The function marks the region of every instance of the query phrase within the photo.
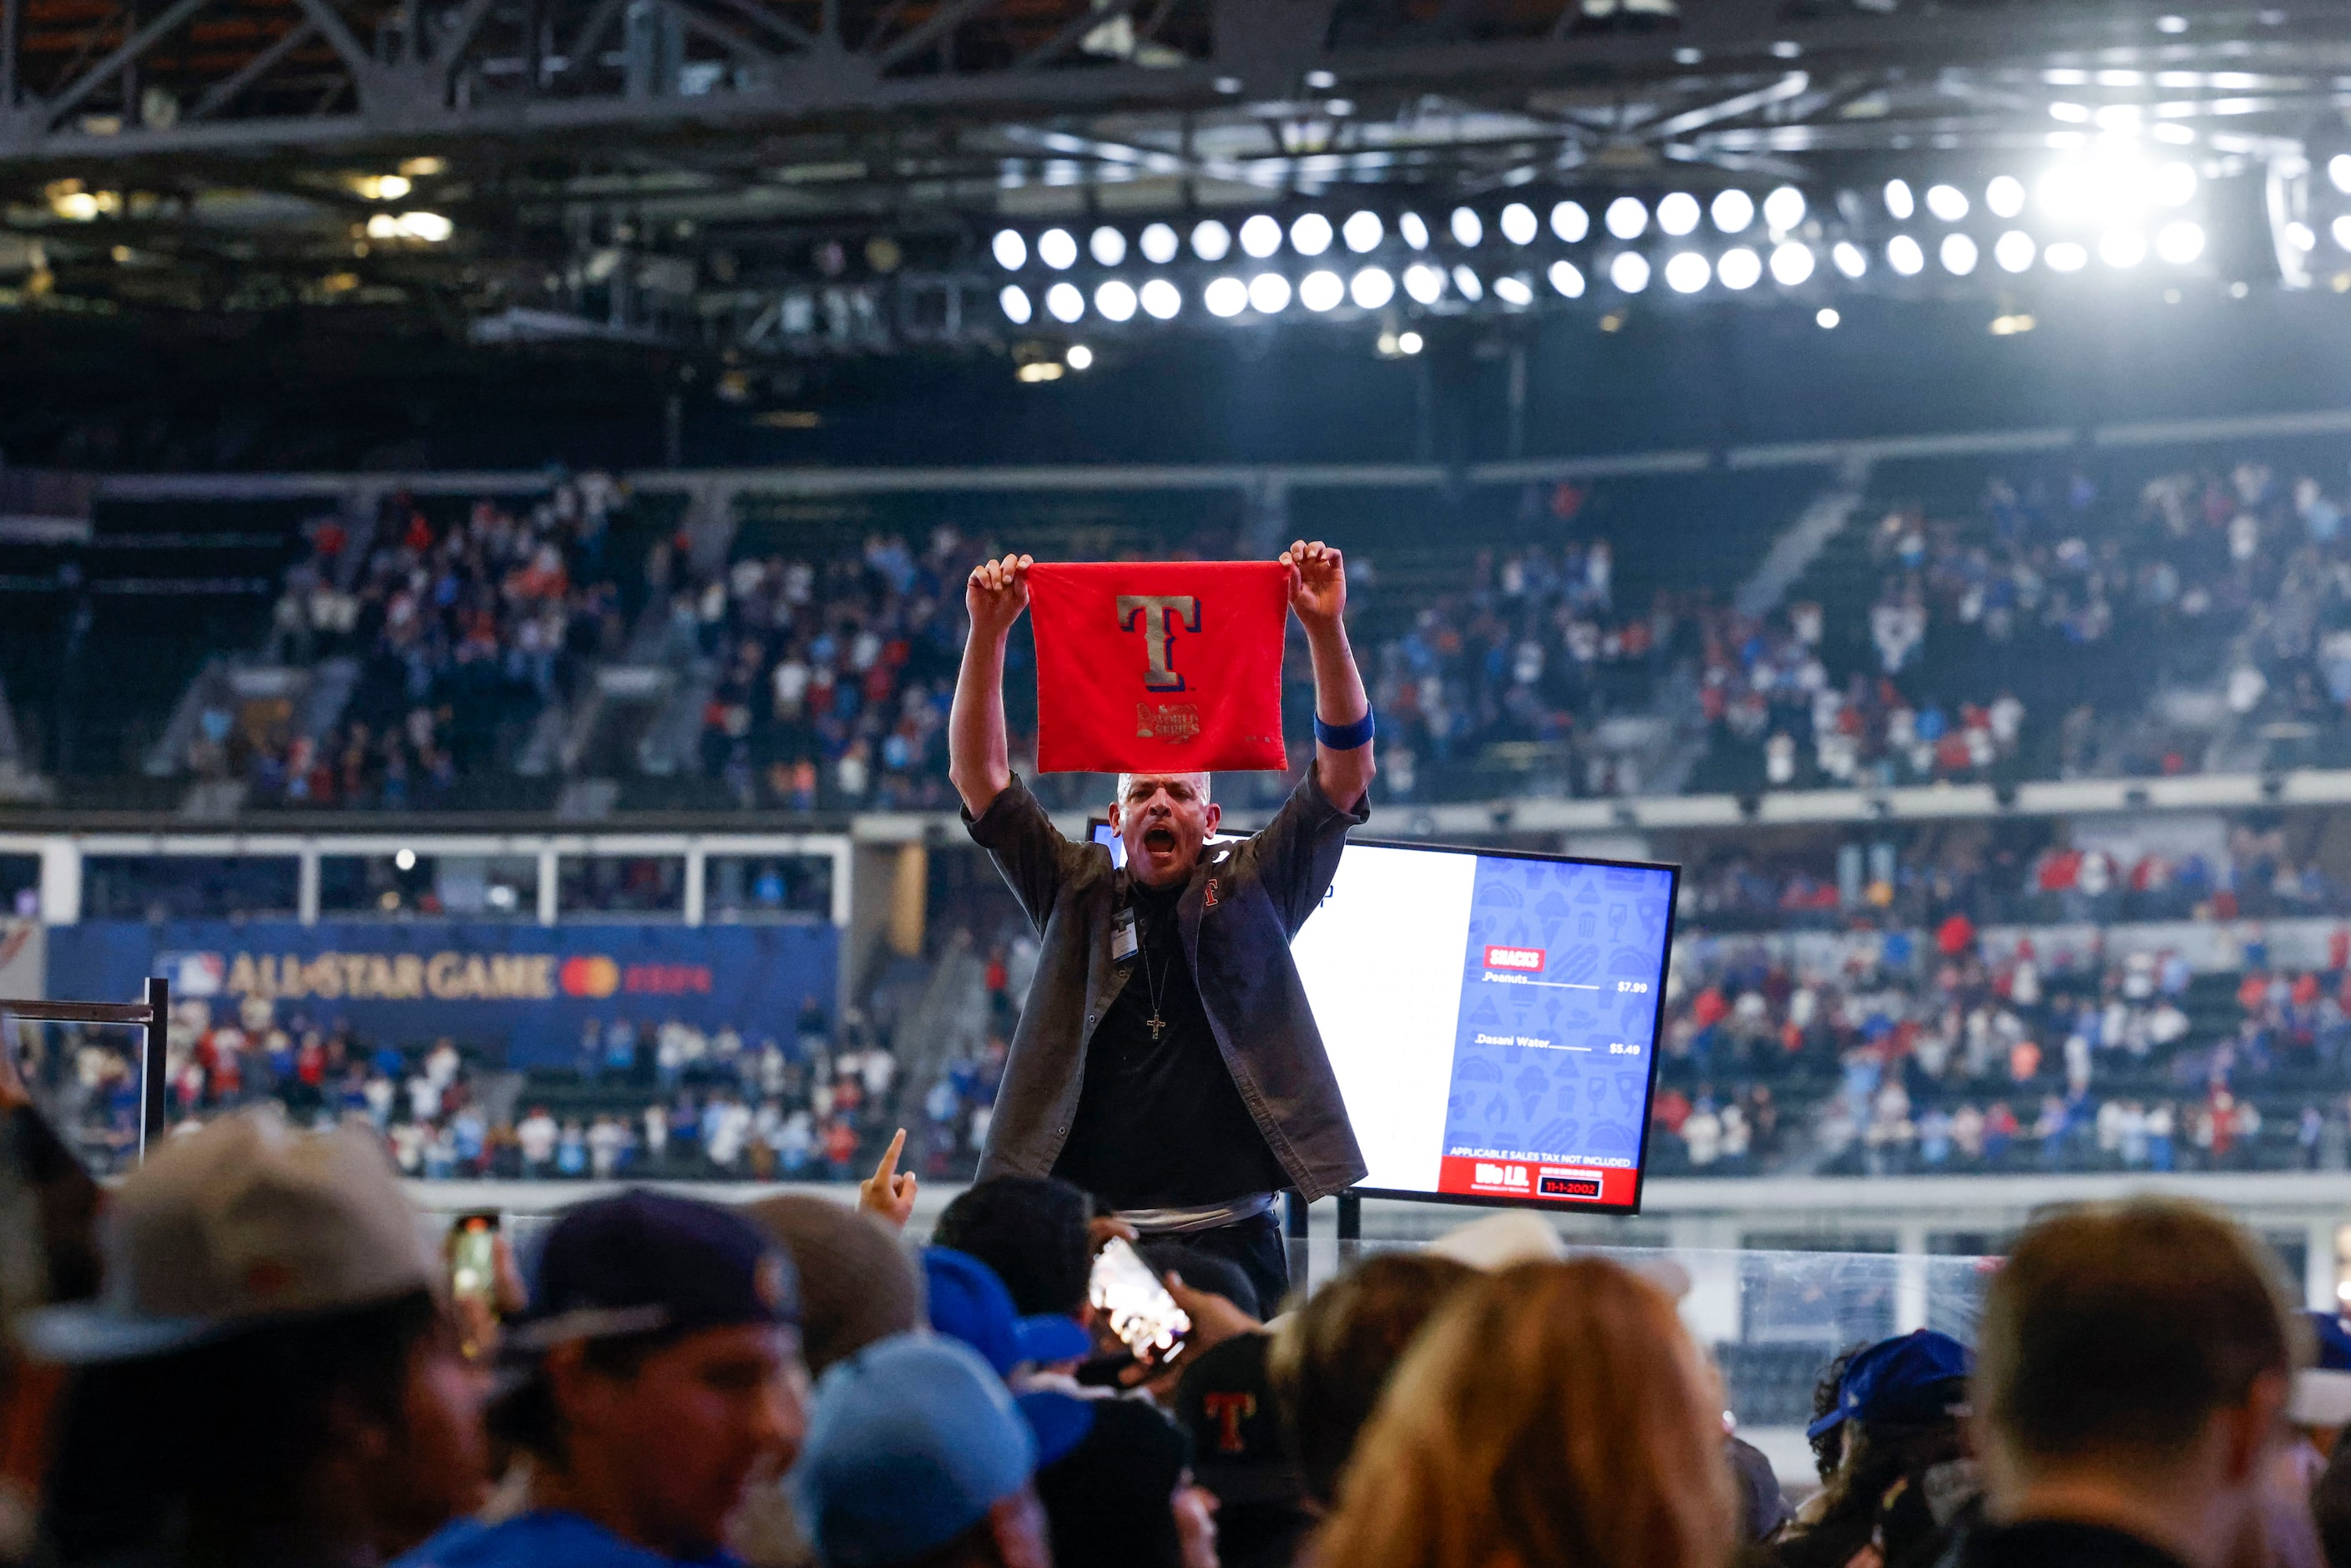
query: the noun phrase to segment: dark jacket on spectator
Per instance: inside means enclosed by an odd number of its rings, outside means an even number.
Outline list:
[[[1368,819],[1367,804],[1344,811],[1325,799],[1311,768],[1271,822],[1245,841],[1207,845],[1177,906],[1182,941],[1220,1053],[1248,1109],[1291,1185],[1311,1201],[1361,1180],[1367,1171],[1288,945],[1331,886],[1349,829]],[[977,1176],[1050,1176],[1076,1114],[1088,1041],[1134,968],[1112,959],[1113,916],[1128,903],[1128,878],[1103,845],[1068,841],[1018,776],[969,827],[974,841],[987,850],[1041,936],[1039,966],[1012,1045]]]

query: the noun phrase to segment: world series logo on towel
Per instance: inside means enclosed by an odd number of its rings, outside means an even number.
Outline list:
[[[1288,610],[1288,570],[1279,562],[1036,564],[1028,573],[1038,662],[1040,771],[1144,772],[1286,769],[1280,712],[1282,655]]]

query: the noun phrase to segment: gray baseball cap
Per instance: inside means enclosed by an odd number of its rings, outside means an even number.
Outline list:
[[[413,1209],[377,1138],[357,1126],[314,1133],[294,1129],[275,1107],[264,1106],[220,1118],[195,1133],[166,1142],[115,1191],[100,1218],[102,1290],[97,1301],[27,1312],[15,1326],[26,1351],[62,1364],[122,1361],[165,1354],[257,1322],[359,1307],[434,1287],[438,1273]]]

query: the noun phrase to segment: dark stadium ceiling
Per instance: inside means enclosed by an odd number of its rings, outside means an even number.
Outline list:
[[[0,319],[10,309],[112,314],[375,309],[478,342],[570,339],[668,347],[726,359],[1014,344],[991,236],[1116,226],[1123,248],[1155,219],[1187,235],[1202,218],[1374,210],[1391,236],[1408,208],[1437,225],[1455,204],[1471,204],[1489,230],[1512,199],[1541,214],[1573,198],[1597,220],[1613,194],[1797,188],[1843,226],[1806,229],[1825,279],[1836,239],[1886,236],[1855,200],[1895,177],[1969,184],[2033,169],[2071,141],[2189,161],[2206,184],[2317,166],[2351,141],[2351,0],[0,0]],[[1522,308],[1474,278],[1429,301],[1392,289],[1373,311]],[[2273,177],[2244,212],[2325,227],[2325,215]],[[2246,272],[2216,235],[2200,273],[2224,286]],[[2290,255],[2262,281],[2310,282]],[[1871,276],[1895,285],[1917,272],[1898,261]]]

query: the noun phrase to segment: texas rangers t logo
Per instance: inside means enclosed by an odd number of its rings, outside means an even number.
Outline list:
[[[1114,602],[1121,632],[1134,631],[1139,616],[1144,632],[1148,662],[1144,681],[1146,689],[1155,692],[1173,692],[1186,690],[1185,678],[1171,667],[1170,642],[1179,620],[1184,629],[1196,633],[1201,629],[1197,597],[1190,595],[1118,595]]]

